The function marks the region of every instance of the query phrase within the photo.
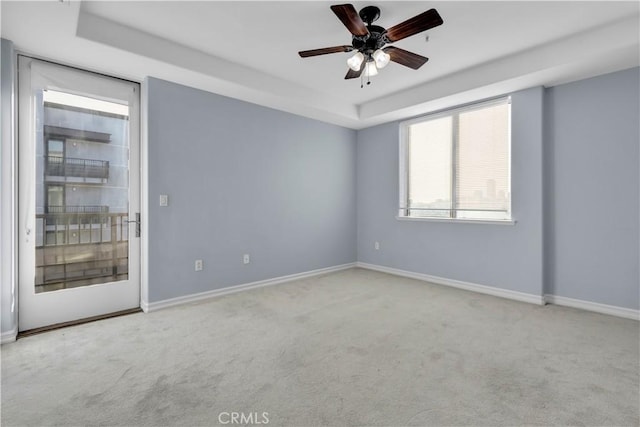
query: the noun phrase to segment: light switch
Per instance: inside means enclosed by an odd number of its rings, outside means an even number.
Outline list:
[[[168,195],[160,195],[159,205],[162,207],[164,207],[168,206]]]

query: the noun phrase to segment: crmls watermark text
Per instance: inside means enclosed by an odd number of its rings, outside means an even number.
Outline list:
[[[221,412],[218,416],[218,422],[221,424],[229,424],[252,425],[269,424],[269,412],[263,412],[262,413],[254,412],[247,413],[241,412]]]

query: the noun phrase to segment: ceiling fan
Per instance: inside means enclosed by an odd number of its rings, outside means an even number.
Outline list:
[[[368,77],[376,75],[378,71],[392,61],[416,70],[427,62],[429,58],[392,46],[383,47],[388,43],[392,43],[443,24],[443,20],[435,9],[428,10],[388,29],[372,24],[380,17],[380,9],[375,6],[367,6],[357,12],[352,4],[332,5],[331,9],[352,35],[352,44],[302,51],[297,53],[303,58],[333,53],[357,51],[347,60],[348,70],[345,79],[359,78],[363,74]]]

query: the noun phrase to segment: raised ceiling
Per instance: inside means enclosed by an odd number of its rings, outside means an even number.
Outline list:
[[[350,35],[328,7],[335,2],[288,1],[284,2],[156,1],[128,2],[99,1],[79,2],[66,0],[45,2],[2,2],[2,37],[13,40],[17,49],[39,56],[139,80],[149,75],[345,126],[360,128],[534,85],[552,85],[638,65],[639,3],[634,1],[473,2],[353,2],[357,10],[372,3],[381,9],[381,18],[375,23],[387,28],[430,8],[436,8],[445,21],[443,25],[393,44],[431,58],[429,62],[417,71],[392,63],[372,79],[372,84],[361,88],[359,79],[345,80],[347,52],[302,59],[297,51],[351,43]]]

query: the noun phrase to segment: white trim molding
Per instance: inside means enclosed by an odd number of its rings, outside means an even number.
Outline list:
[[[631,309],[622,307],[609,305],[576,299],[554,295],[546,294],[545,297],[545,301],[550,304],[580,309],[593,312],[640,321],[640,310]]]
[[[542,295],[538,295],[520,292],[494,287],[456,280],[439,277],[421,273],[412,272],[384,266],[360,262],[356,262],[356,266],[362,268],[419,280],[432,283],[499,297],[538,305],[544,305],[545,301]]]
[[[0,271],[0,311],[2,319],[2,326],[10,329],[1,333],[0,340],[2,344],[15,341],[17,334],[17,306],[18,302],[17,285],[17,215],[16,211],[17,203],[17,182],[15,178],[17,171],[17,57],[13,42],[3,39],[2,44],[6,44],[9,58],[3,56],[3,77],[9,77],[3,83],[2,93],[0,130],[0,257],[2,264]]]
[[[340,265],[324,268],[258,281],[213,290],[200,293],[192,294],[150,303],[145,301],[141,301],[141,307],[145,313],[175,306],[204,300],[225,295],[288,282],[340,271],[355,267],[357,263],[349,263]]]
[[[399,215],[395,218],[400,221],[407,221],[430,222],[451,223],[474,224],[506,225],[510,225],[512,226],[516,224],[516,219],[500,220],[469,219],[455,218],[433,218],[421,217],[399,216]]]
[[[2,344],[11,343],[16,341],[18,332],[17,327],[15,327],[11,330],[0,333],[0,344]]]
[[[140,307],[146,312],[145,306],[148,306],[148,288],[149,266],[149,206],[149,166],[148,157],[149,153],[148,132],[148,123],[149,95],[148,90],[149,82],[147,77],[140,84],[140,167],[140,206],[141,222],[140,251],[140,274],[139,278],[140,288]]]
[[[626,308],[547,294],[541,296],[472,283],[398,269],[384,266],[360,262],[356,262],[356,267],[382,272],[398,276],[410,278],[432,283],[461,289],[470,291],[538,305],[552,304],[584,310],[638,321],[640,318],[640,310]]]

